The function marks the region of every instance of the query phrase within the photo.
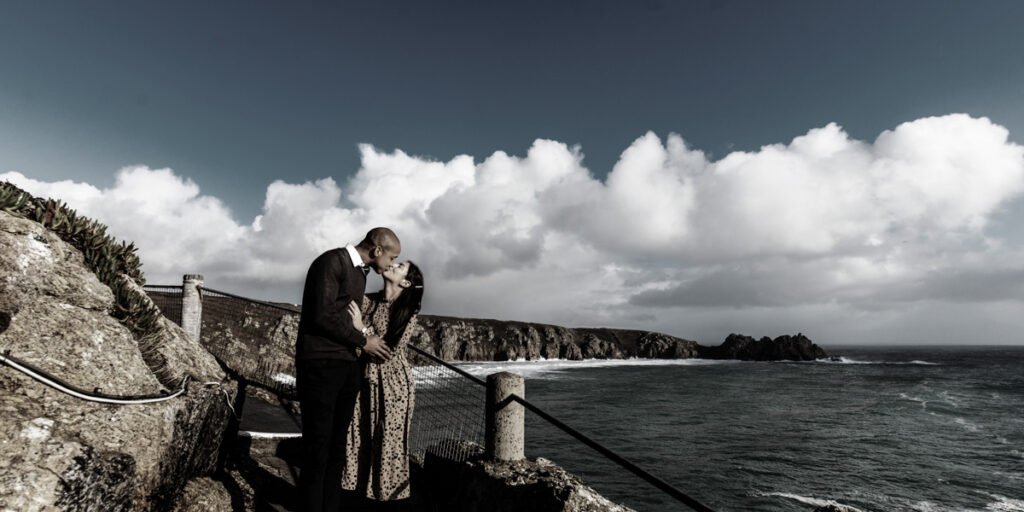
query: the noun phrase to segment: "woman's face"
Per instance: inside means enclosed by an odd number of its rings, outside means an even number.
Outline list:
[[[410,268],[410,264],[407,260],[402,262],[396,262],[382,272],[383,278],[395,284],[400,284],[405,280]]]

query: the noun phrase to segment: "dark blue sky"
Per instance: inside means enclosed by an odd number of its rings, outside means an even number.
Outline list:
[[[444,159],[466,152],[480,159],[499,149],[522,155],[536,137],[582,145],[587,167],[603,177],[631,141],[651,129],[663,137],[672,131],[718,158],[730,151],[786,141],[813,128],[837,121],[855,137],[872,139],[882,130],[924,116],[960,112],[986,116],[1007,127],[1018,143],[1024,130],[1024,2],[820,2],[627,1],[517,2],[342,2],[320,3],[252,2],[3,2],[0,12],[0,172],[14,170],[40,180],[73,179],[101,186],[112,184],[115,170],[130,163],[169,168],[196,181],[204,192],[224,199],[243,223],[259,212],[267,184],[276,179],[298,182],[330,176],[341,182],[359,168],[358,142]]]

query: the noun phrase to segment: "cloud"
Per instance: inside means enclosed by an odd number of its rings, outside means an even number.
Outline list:
[[[853,140],[836,123],[813,129],[785,144],[772,144],[750,152],[734,152],[715,162],[673,133],[664,140],[649,132],[627,147],[605,180],[598,179],[584,166],[582,148],[539,139],[520,157],[498,151],[479,162],[464,154],[444,163],[361,144],[361,168],[343,183],[328,178],[302,183],[273,182],[268,186],[261,215],[241,223],[218,198],[203,195],[195,183],[171,170],[134,166],[119,170],[114,186],[105,189],[69,181],[46,183],[10,171],[0,176],[38,195],[62,198],[73,207],[108,224],[116,236],[137,242],[150,282],[176,282],[183,273],[204,272],[211,287],[278,300],[297,300],[306,266],[321,251],[357,240],[373,225],[393,226],[403,240],[403,254],[422,264],[431,287],[426,310],[441,314],[521,319],[563,324],[655,328],[689,337],[723,328],[723,324],[790,325],[793,332],[830,317],[830,325],[865,326],[867,322],[844,322],[868,311],[919,309],[905,318],[928,318],[920,304],[1013,302],[1024,287],[1024,263],[1013,241],[1001,240],[986,230],[992,217],[1024,193],[1024,147],[1010,142],[1007,130],[987,119],[957,114],[910,121],[880,134],[874,141]]]

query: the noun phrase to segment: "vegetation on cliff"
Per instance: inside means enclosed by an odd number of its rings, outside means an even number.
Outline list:
[[[174,385],[174,376],[168,373],[164,359],[156,349],[160,341],[160,311],[141,289],[145,282],[136,248],[132,243],[120,242],[106,233],[107,227],[101,223],[80,215],[61,201],[37,198],[8,182],[0,182],[0,211],[37,222],[67,243],[82,252],[86,265],[98,278],[113,291],[116,303],[110,314],[131,331],[137,341],[144,360],[161,383],[168,386]]]

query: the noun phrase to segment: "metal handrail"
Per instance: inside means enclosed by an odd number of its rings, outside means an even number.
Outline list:
[[[9,351],[5,351],[0,357],[0,363],[19,371],[37,381],[61,392],[83,400],[101,403],[123,405],[157,403],[175,398],[186,392],[189,376],[184,377],[178,390],[172,391],[162,391],[156,394],[136,395],[113,395],[105,393],[96,388],[92,391],[85,390],[71,384],[29,363],[12,356]]]
[[[536,414],[550,423],[606,457],[662,491],[695,510],[703,512],[715,512],[711,508],[703,504],[674,487],[670,484],[641,468],[632,462],[593,440],[534,405],[518,395],[512,394],[510,398]]]
[[[420,348],[410,344],[406,345],[418,354],[427,358],[434,362],[443,366],[480,385],[486,387],[486,382],[482,379],[471,374],[455,366]]]
[[[197,288],[202,292],[210,292],[227,297],[246,301],[292,313],[294,314],[301,313],[301,309],[293,306],[291,307],[275,303],[253,299],[206,287],[198,286]]]

